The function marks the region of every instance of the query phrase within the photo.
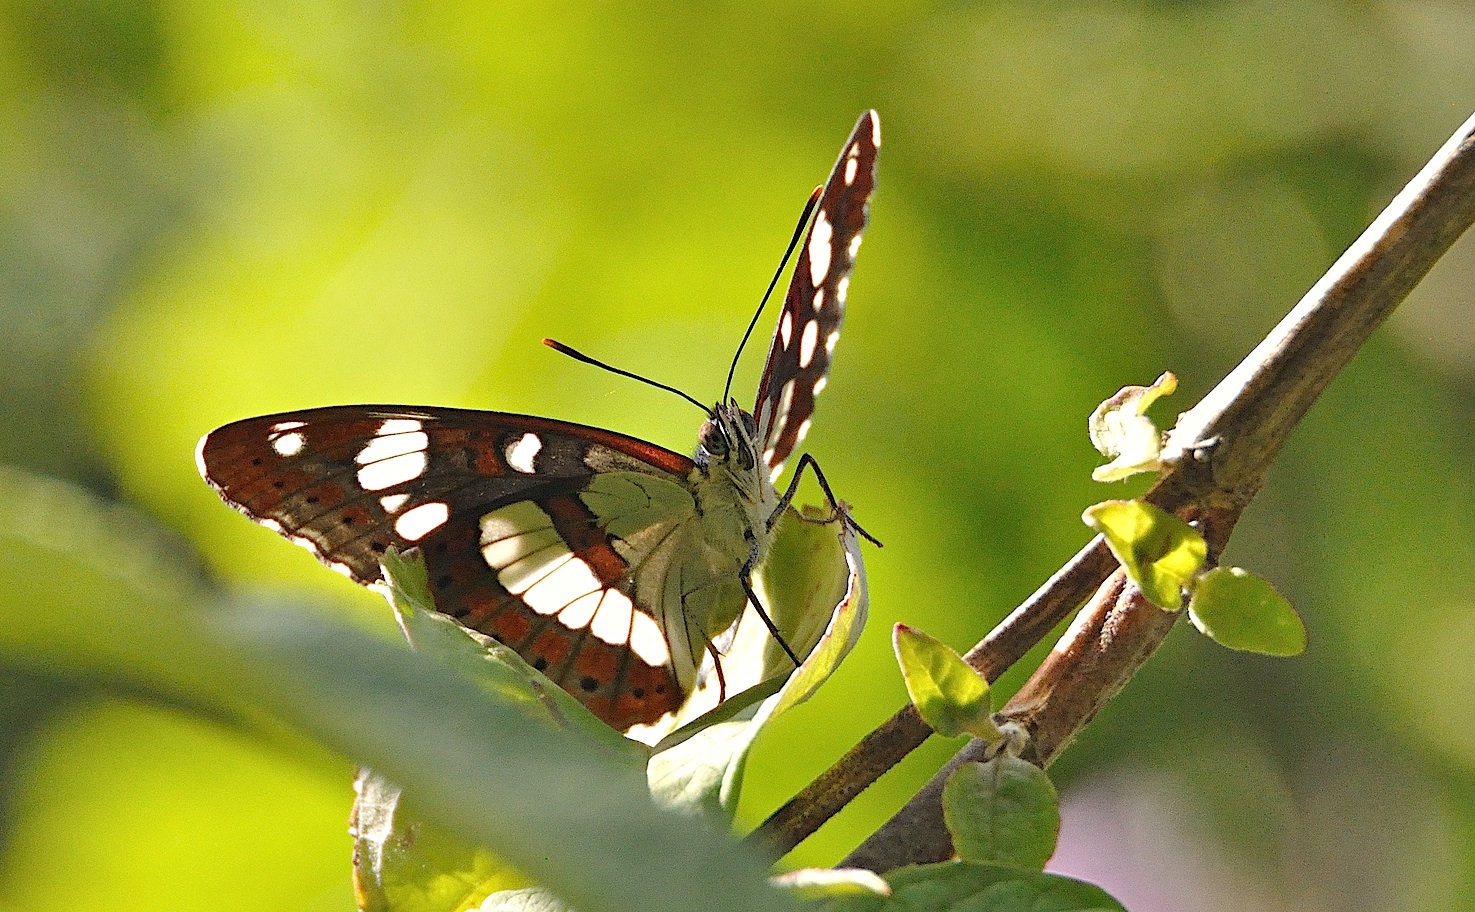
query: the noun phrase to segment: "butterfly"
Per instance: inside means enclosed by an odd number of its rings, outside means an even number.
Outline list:
[[[324,564],[364,585],[383,584],[380,558],[392,548],[422,552],[436,608],[467,627],[503,642],[618,731],[653,722],[676,710],[697,685],[704,658],[753,597],[749,575],[764,557],[805,468],[811,467],[841,519],[846,519],[812,457],[804,453],[785,494],[774,483],[810,427],[816,398],[826,382],[854,263],[867,222],[880,143],[879,117],[870,110],[860,117],[818,199],[779,317],[752,413],[730,398],[708,409],[693,458],[611,431],[535,416],[451,408],[384,405],[333,406],[250,418],[222,426],[203,437],[197,449],[198,470],[228,505],[313,552]]]

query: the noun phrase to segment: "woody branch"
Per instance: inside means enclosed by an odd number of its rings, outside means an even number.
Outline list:
[[[1276,456],[1301,418],[1372,333],[1475,220],[1475,115],[1471,116],[1262,342],[1202,400],[1182,416],[1170,434],[1164,457],[1170,467],[1144,499],[1199,523],[1214,559],[1265,479]],[[1161,644],[1178,616],[1154,607],[1122,576],[1100,536],[1081,551],[964,657],[992,682],[1095,590],[1095,595],[1052,654],[1000,713],[1021,722],[1032,735],[1026,758],[1046,767]],[[861,741],[834,766],[768,819],[751,837],[776,854],[787,852],[931,734],[909,705]],[[983,744],[970,741],[915,797],[841,863],[879,871],[951,857],[952,845],[941,819],[940,786],[959,764],[982,758]]]

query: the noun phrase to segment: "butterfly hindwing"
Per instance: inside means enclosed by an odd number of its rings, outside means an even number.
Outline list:
[[[783,463],[807,434],[816,398],[825,385],[842,318],[850,276],[868,218],[868,203],[875,186],[875,171],[880,144],[880,127],[877,113],[869,110],[858,120],[824,188],[799,256],[762,376],[755,405],[764,461],[777,478]]]
[[[471,628],[504,642],[617,729],[654,720],[676,708],[684,695],[672,672],[661,606],[636,604],[630,565],[620,551],[636,556],[609,528],[621,526],[627,499],[585,496],[593,478],[647,478],[650,484],[679,490],[693,466],[689,458],[620,434],[536,417],[467,410],[389,406],[345,406],[266,416],[228,424],[205,437],[198,451],[201,473],[229,504],[311,551],[327,565],[363,584],[380,582],[379,557],[390,548],[422,550],[436,607]],[[659,526],[661,516],[641,516],[637,525]]]

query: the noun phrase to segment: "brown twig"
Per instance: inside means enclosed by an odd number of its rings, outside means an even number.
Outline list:
[[[1145,498],[1166,509],[1199,517],[1216,556],[1247,504],[1259,490],[1279,450],[1310,406],[1383,320],[1475,219],[1475,118],[1470,118],[1253,352],[1180,421],[1170,434],[1164,460],[1172,466]],[[1156,649],[1177,617],[1149,605],[1134,588],[1107,582],[1055,652],[1003,711],[1031,730],[1031,757],[1043,766],[1053,759]],[[925,724],[904,709],[760,827],[754,837],[786,852],[925,738]],[[991,681],[1085,597],[1078,586],[1096,587],[1113,566],[1100,567],[1105,546],[1094,540],[968,656]],[[938,795],[948,773],[982,749],[972,743],[842,864],[884,871],[904,864],[943,860],[952,852],[941,818]],[[909,736],[876,739],[876,734],[894,728]]]

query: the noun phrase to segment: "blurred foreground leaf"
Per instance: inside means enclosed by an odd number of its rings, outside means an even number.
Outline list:
[[[56,481],[4,469],[0,476],[0,543],[7,553],[0,565],[0,584],[8,589],[0,625],[0,659],[42,665],[54,673],[94,676],[100,670],[178,694],[208,718],[222,712],[285,725],[374,770],[412,794],[425,819],[487,847],[582,911],[637,909],[689,910],[698,884],[704,909],[792,909],[793,901],[766,883],[763,862],[704,824],[659,811],[626,754],[598,740],[539,722],[454,667],[321,613],[281,604],[220,603],[183,568],[182,552],[142,519]]]

